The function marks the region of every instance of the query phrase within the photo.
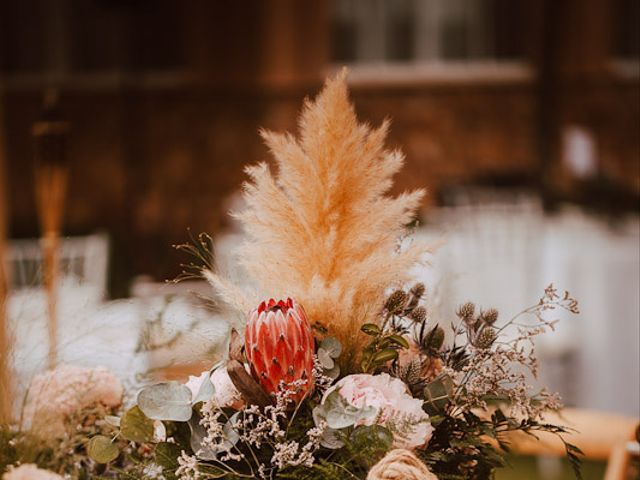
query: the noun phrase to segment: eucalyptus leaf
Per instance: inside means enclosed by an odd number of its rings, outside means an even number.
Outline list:
[[[240,437],[237,431],[233,428],[233,424],[237,421],[240,412],[236,412],[225,424],[223,428],[223,435],[218,445],[213,447],[203,445],[203,442],[207,435],[207,431],[200,423],[201,418],[196,412],[188,423],[192,433],[190,440],[191,446],[197,457],[203,460],[216,460],[218,454],[229,451],[239,440]]]
[[[96,462],[102,464],[108,463],[116,459],[120,453],[118,447],[112,442],[110,438],[101,435],[97,435],[90,439],[87,446],[87,455]]]
[[[342,439],[342,435],[339,431],[332,429],[328,428],[324,430],[320,443],[323,447],[334,450],[342,448],[345,445]]]
[[[358,410],[348,404],[344,398],[340,394],[338,390],[334,390],[323,400],[323,416],[329,427],[333,429],[339,429],[348,427],[354,425],[358,417]]]
[[[327,427],[325,427],[320,443],[324,447],[330,449],[337,449],[342,448],[344,444],[338,431]],[[319,426],[322,422],[326,422],[326,411],[323,405],[319,405],[314,408],[312,412],[313,419],[316,426]]]
[[[224,448],[227,450],[231,448],[236,445],[240,438],[239,433],[234,429],[233,425],[237,422],[241,412],[238,411],[231,416],[226,423],[223,429],[223,433],[225,437],[226,444]]]
[[[326,415],[326,419],[328,426],[332,429],[340,429],[355,425],[358,418],[358,412],[351,412],[344,410],[329,410]]]
[[[155,420],[162,420],[186,422],[191,418],[192,412],[192,392],[185,386],[176,382],[166,382],[149,386],[142,389],[138,395],[138,404],[143,413],[149,418]]]
[[[340,342],[336,338],[332,337],[326,337],[321,341],[320,347],[327,352],[330,357],[335,359],[339,357],[342,351],[342,346]]]
[[[153,439],[154,443],[164,442],[167,438],[166,431],[166,427],[162,421],[157,420],[153,422],[154,430]]]
[[[358,408],[348,403],[340,394],[337,389],[328,395],[322,404],[323,409],[322,413],[329,428],[337,430],[355,425],[358,421],[372,418],[377,414],[377,410],[373,407]]]
[[[202,444],[207,435],[207,431],[200,423],[201,418],[199,414],[195,413],[188,422],[188,424],[191,430],[190,443],[191,448],[198,458],[205,460],[216,460],[218,451]]]
[[[334,367],[330,369],[326,370],[323,371],[323,375],[328,377],[334,380],[338,378],[340,374],[340,368],[338,364],[334,364]]]
[[[318,349],[317,353],[318,359],[323,368],[329,370],[333,368],[335,364],[334,360],[333,359],[325,349],[321,347],[321,348]]]
[[[358,417],[357,422],[364,421],[368,421],[374,418],[378,415],[379,411],[378,409],[372,406],[368,406],[366,407],[358,410]]]
[[[322,421],[326,421],[326,411],[324,406],[322,405],[318,405],[312,409],[312,415],[315,426],[319,426]]]
[[[211,381],[211,376],[209,371],[204,376],[202,383],[197,393],[191,401],[192,405],[201,402],[205,402],[212,398],[215,393],[215,389],[213,384]]]
[[[152,441],[154,437],[154,426],[153,421],[146,417],[145,415],[138,406],[134,406],[123,415],[120,422],[120,434],[124,439],[138,443],[144,443]]]

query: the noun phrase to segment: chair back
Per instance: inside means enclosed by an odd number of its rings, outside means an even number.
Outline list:
[[[104,298],[107,290],[108,254],[109,249],[108,238],[106,234],[95,234],[87,236],[62,238],[60,243],[59,274],[61,283],[82,285],[92,287],[98,292],[100,297]],[[43,287],[43,256],[40,239],[25,239],[23,240],[9,240],[7,252],[7,260],[9,276],[9,289],[13,291],[28,289],[38,289]]]

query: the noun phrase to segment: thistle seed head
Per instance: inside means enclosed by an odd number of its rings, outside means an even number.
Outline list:
[[[408,299],[408,295],[402,290],[396,290],[389,296],[385,303],[385,307],[389,313],[400,313],[404,308],[406,304]]]
[[[475,342],[475,346],[481,349],[486,349],[490,348],[498,336],[493,328],[488,327],[482,330],[478,336]]]
[[[409,315],[409,316],[414,322],[419,323],[426,321],[427,316],[427,312],[426,308],[422,306],[419,306],[412,310],[412,311]]]
[[[492,325],[497,321],[498,317],[498,312],[495,308],[491,308],[491,309],[481,313],[481,319],[484,323],[488,325]]]
[[[421,283],[417,283],[411,288],[410,293],[414,296],[418,298],[421,298],[424,294],[426,290],[426,288],[424,284],[420,282]]]
[[[468,302],[459,307],[456,313],[458,317],[468,322],[473,318],[475,311],[475,304],[471,302]]]

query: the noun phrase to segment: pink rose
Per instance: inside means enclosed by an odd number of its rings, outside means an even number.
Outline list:
[[[104,367],[88,368],[69,365],[61,365],[55,369],[36,375],[32,380],[28,391],[27,400],[23,413],[25,425],[35,431],[41,436],[55,438],[64,436],[66,432],[64,422],[67,417],[86,408],[99,404],[109,407],[116,407],[121,404],[123,393],[123,388],[120,380]]]
[[[406,386],[402,381],[385,373],[377,375],[361,374],[351,375],[342,379],[324,393],[322,403],[334,391],[338,391],[341,397],[350,405],[359,409],[374,408],[376,415],[369,415],[358,420],[356,426],[377,424],[387,427],[394,435],[394,447],[412,449],[426,444],[431,437],[433,430],[428,415],[422,408],[423,402],[411,396]]]

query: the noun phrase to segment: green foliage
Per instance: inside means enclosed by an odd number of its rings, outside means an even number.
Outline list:
[[[110,438],[102,435],[96,435],[90,439],[87,448],[87,453],[89,457],[98,463],[105,464],[114,460],[119,456],[120,452],[116,444],[114,444]]]
[[[519,431],[532,435],[537,431],[545,431],[558,435],[565,445],[568,458],[577,479],[581,480],[580,463],[581,450],[562,439],[562,434],[568,432],[565,428],[548,424],[543,424],[531,419],[517,420],[506,415],[499,407],[488,420],[484,419],[469,411],[455,417],[446,415],[432,418],[432,425],[436,428],[427,448],[419,451],[420,456],[439,479],[464,480],[479,480],[491,478],[496,468],[507,466],[503,454],[509,452],[509,446],[505,439],[507,432]],[[487,439],[495,439],[501,449],[497,450]]]
[[[364,349],[361,360],[361,368],[364,373],[374,373],[389,363],[398,359],[400,349],[409,347],[408,341],[394,330],[386,331],[374,324],[366,324],[361,327],[361,331],[370,336],[373,337],[371,341]]]
[[[145,415],[138,406],[134,406],[124,414],[120,421],[120,435],[127,440],[139,443],[144,443],[149,442],[153,439],[154,429],[152,421],[148,418]]]
[[[175,477],[174,471],[178,468],[178,463],[177,458],[181,455],[182,448],[178,445],[174,443],[163,442],[156,445],[154,452],[154,461],[162,468],[163,474],[166,477],[170,480]]]
[[[0,425],[0,474],[6,471],[9,465],[13,465],[19,460],[19,456],[16,441],[17,433],[13,431],[9,425]]]

